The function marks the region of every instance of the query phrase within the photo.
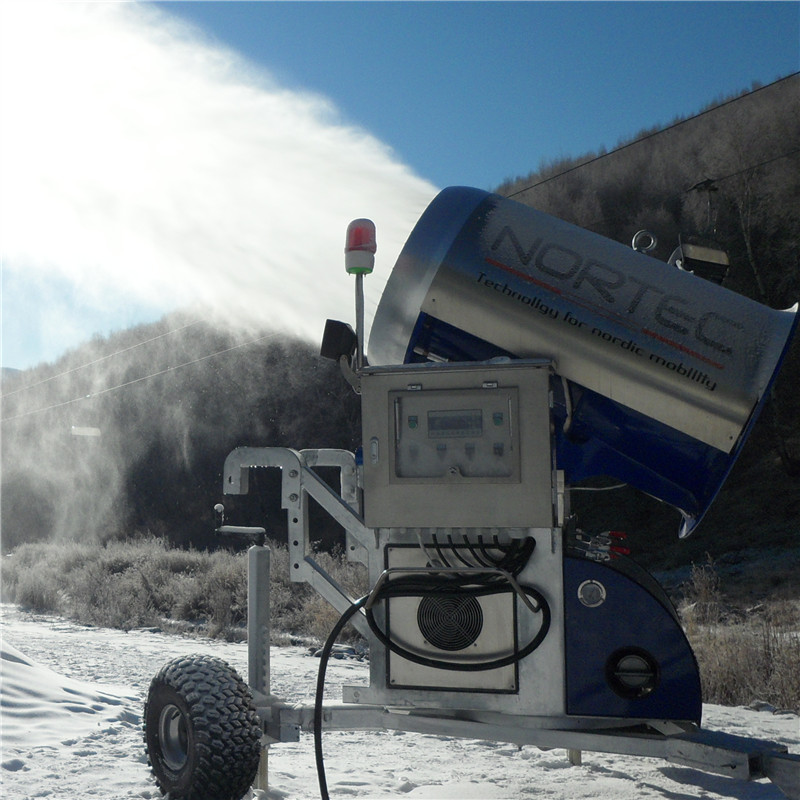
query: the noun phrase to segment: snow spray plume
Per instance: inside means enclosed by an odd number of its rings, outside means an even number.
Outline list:
[[[315,345],[269,330],[256,337],[173,313],[157,323],[118,332],[105,340],[98,338],[67,354],[55,364],[23,372],[3,382],[3,549],[34,539],[97,541],[143,534],[165,536],[173,543],[209,545],[212,530],[211,505],[220,495],[222,461],[233,448],[244,443],[278,445],[352,447],[357,439],[357,400],[333,362],[320,358]],[[259,514],[263,513],[256,496],[244,505]]]
[[[77,316],[114,313],[113,328],[125,328],[131,308],[153,320],[171,309],[192,307],[203,318],[252,334],[266,329],[318,342],[327,317],[351,319],[354,289],[343,268],[344,233],[350,219],[369,215],[378,225],[377,271],[366,283],[367,326],[403,241],[437,189],[410,173],[380,141],[338,119],[334,108],[321,97],[282,89],[270,76],[232,53],[203,41],[196,31],[148,4],[46,4],[5,4],[2,29],[3,177],[0,200],[6,286],[26,285],[28,296],[4,297],[3,304],[40,321],[42,339],[67,345],[66,328],[84,323]],[[26,502],[25,526],[51,528],[63,536],[79,536],[91,529],[109,531],[125,500],[120,494],[137,440],[152,419],[103,420],[104,404],[92,398],[3,425],[15,425],[26,434],[4,439],[4,484],[25,485],[48,505]],[[99,392],[130,377],[123,359],[109,359],[106,370],[94,368],[90,380],[78,373],[50,381],[27,407],[24,392],[4,402],[3,416],[24,414],[33,408]],[[72,436],[73,426],[119,430],[124,421],[123,438]],[[46,307],[37,307],[36,283],[65,286],[65,297],[45,293]],[[76,468],[94,451],[105,453],[105,463],[94,457],[88,475]],[[160,408],[155,414],[178,418],[182,408]],[[6,343],[16,333],[5,325]],[[14,497],[4,491],[6,507]],[[12,538],[27,538],[19,529]]]

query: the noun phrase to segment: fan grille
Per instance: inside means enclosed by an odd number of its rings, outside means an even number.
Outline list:
[[[418,607],[417,620],[420,631],[430,645],[443,651],[458,651],[473,645],[483,629],[483,613],[479,602],[475,597],[455,595],[430,595],[422,598]]]

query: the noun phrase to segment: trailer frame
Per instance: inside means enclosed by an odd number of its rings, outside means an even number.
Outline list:
[[[344,704],[324,705],[321,727],[326,731],[365,730],[393,730],[454,737],[485,739],[549,749],[565,749],[572,764],[579,764],[584,751],[659,758],[677,764],[745,781],[767,778],[790,800],[800,800],[800,754],[789,753],[787,746],[768,741],[702,729],[697,724],[659,720],[535,717],[477,709],[463,710],[380,704],[358,704],[361,687],[343,687]],[[288,513],[291,580],[307,583],[342,614],[356,601],[315,561],[310,542],[308,503],[312,498],[346,529],[347,557],[364,563],[368,550],[375,547],[375,533],[364,525],[360,504],[355,455],[347,451],[328,449],[300,450],[271,447],[240,447],[231,452],[224,463],[224,490],[226,494],[246,494],[249,487],[248,474],[251,468],[279,468],[282,473],[282,506]],[[269,646],[271,627],[269,602],[270,548],[255,544],[248,550],[248,682],[263,729],[263,752],[254,788],[268,789],[268,753],[270,745],[299,741],[300,733],[314,730],[314,706],[289,704],[271,694]],[[313,471],[318,467],[336,467],[340,473],[340,492],[336,492]],[[369,641],[372,635],[362,616],[356,614],[352,624]],[[222,525],[220,533],[244,533],[264,530]]]

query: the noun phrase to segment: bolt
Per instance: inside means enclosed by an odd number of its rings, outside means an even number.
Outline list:
[[[297,493],[294,493],[290,494],[289,499],[293,503],[298,501],[299,497]]]

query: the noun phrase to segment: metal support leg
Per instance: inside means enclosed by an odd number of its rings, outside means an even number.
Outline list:
[[[260,546],[252,546],[248,552],[248,672],[249,684],[254,694],[268,697],[270,692],[270,604],[269,599],[270,577],[270,548]],[[268,788],[268,744],[264,742],[254,787],[265,792]]]

